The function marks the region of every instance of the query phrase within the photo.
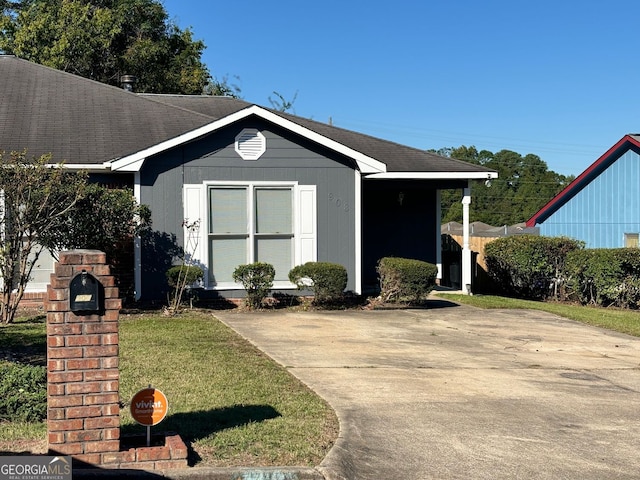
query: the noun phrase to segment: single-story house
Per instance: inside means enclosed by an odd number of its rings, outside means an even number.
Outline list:
[[[526,222],[527,227],[539,226],[540,234],[546,236],[565,236],[585,242],[587,248],[606,248],[637,247],[640,233],[640,148],[640,134],[628,134],[615,144]]]
[[[347,289],[359,294],[377,287],[376,262],[384,256],[402,256],[441,264],[439,190],[460,189],[468,225],[469,181],[498,177],[493,170],[227,97],[137,94],[6,55],[0,57],[0,150],[28,150],[30,155],[50,154],[67,168],[88,170],[96,180],[131,187],[139,202],[151,208],[154,234],[136,243],[135,280],[138,299],[164,298],[166,287],[165,271],[174,260],[175,247],[183,247],[191,260],[205,269],[204,290],[215,296],[235,296],[242,293],[241,286],[232,281],[235,266],[260,260],[275,265],[277,290],[294,289],[287,279],[291,267],[309,261],[331,261],[345,266],[349,277]],[[185,225],[198,222],[199,228],[190,231]]]

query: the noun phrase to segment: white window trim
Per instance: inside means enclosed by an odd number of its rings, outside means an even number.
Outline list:
[[[293,228],[293,240],[294,266],[309,261],[317,261],[317,200],[315,194],[316,189],[314,185],[300,185],[295,181],[248,181],[206,181],[201,184],[184,184],[185,217],[192,221],[200,219],[200,232],[198,249],[193,256],[195,261],[205,269],[204,288],[211,290],[243,290],[242,286],[234,282],[220,282],[214,286],[210,284],[209,265],[209,217],[208,192],[210,187],[245,187],[253,191],[257,188],[292,188]],[[301,239],[306,236],[302,234],[300,217],[301,209],[301,195],[302,191],[313,191],[313,217],[312,221],[314,229],[312,236],[307,235],[306,239],[312,241],[311,251],[307,250],[307,258],[301,257]],[[281,290],[297,289],[296,285],[288,281],[274,282],[273,288]],[[255,203],[251,200],[248,206],[249,222],[248,229],[253,228]],[[249,250],[248,254],[250,259],[254,256],[255,243],[250,241],[248,246]]]

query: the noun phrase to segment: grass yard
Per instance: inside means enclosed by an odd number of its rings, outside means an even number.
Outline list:
[[[524,309],[541,310],[590,325],[640,337],[640,311],[614,308],[591,307],[555,302],[543,302],[488,295],[476,295],[470,296],[437,292],[437,296],[443,299],[449,299],[455,302],[487,309]]]
[[[122,433],[144,433],[146,428],[136,424],[130,417],[128,401],[136,392],[150,384],[164,392],[170,404],[169,413],[162,423],[152,428],[152,432],[177,431],[191,448],[190,464],[197,466],[314,466],[320,463],[337,437],[338,423],[333,411],[326,403],[286,371],[216,319],[210,311],[190,312],[171,318],[150,314],[129,316],[121,314],[120,331],[120,397],[126,405],[121,412]],[[35,449],[44,442],[46,429],[43,424],[23,425],[0,423],[0,452],[10,452],[30,446]],[[27,337],[44,348],[44,320],[28,328],[29,332],[40,331],[39,335],[25,335],[23,324],[0,327],[0,356],[6,345],[14,349]]]

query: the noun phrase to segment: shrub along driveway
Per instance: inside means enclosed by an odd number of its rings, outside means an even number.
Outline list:
[[[340,438],[319,468],[327,479],[377,479],[384,478],[485,479],[506,478],[541,479],[577,478],[598,480],[639,478],[640,458],[637,453],[640,437],[640,339],[590,327],[543,312],[512,310],[485,310],[434,300],[426,310],[405,310],[298,312],[279,311],[252,313],[220,312],[219,318],[283,365],[327,400],[337,412],[341,423]]]

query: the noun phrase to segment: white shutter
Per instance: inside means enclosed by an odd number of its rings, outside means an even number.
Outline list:
[[[185,253],[193,257],[189,260],[194,264],[197,264],[203,267],[207,265],[205,254],[205,242],[202,240],[206,238],[207,221],[204,206],[204,185],[200,184],[185,184],[183,187],[183,196],[184,216],[185,224],[184,229]],[[197,238],[191,238],[190,244],[186,244],[193,235],[188,231],[187,225],[199,220],[199,229]]]
[[[296,207],[295,258],[295,265],[303,264],[310,261],[317,261],[317,212],[316,189],[316,185],[298,185],[296,189],[297,204]]]

